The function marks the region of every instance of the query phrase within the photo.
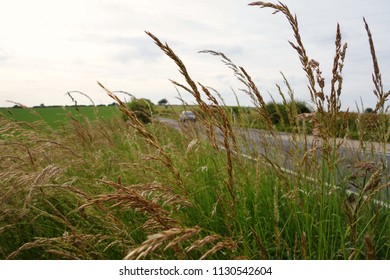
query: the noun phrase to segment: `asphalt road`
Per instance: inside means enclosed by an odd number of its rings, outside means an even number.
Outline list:
[[[245,154],[249,154],[264,153],[266,148],[265,146],[271,146],[279,143],[284,151],[288,154],[290,154],[291,149],[296,149],[293,143],[291,134],[279,132],[276,136],[277,142],[275,142],[275,137],[270,134],[269,132],[261,130],[248,128],[249,129],[236,129],[238,135],[242,135],[242,139],[246,139],[245,144],[242,148],[241,152]],[[347,140],[345,139],[339,150],[343,157],[348,157],[353,158],[360,157],[361,159],[370,157],[370,160],[375,160],[379,161],[383,159],[387,160],[388,171],[390,171],[390,144],[387,144],[385,148],[385,154],[383,151],[384,149],[382,145],[378,143],[373,143],[368,147],[365,148],[365,153],[358,140]],[[190,128],[195,130],[198,129],[196,123],[181,123],[173,119],[167,118],[158,118],[157,120],[170,126],[180,131],[186,129]],[[314,137],[309,135],[306,139],[306,144],[304,138],[298,141],[300,150],[304,151],[306,146],[311,149],[314,145]],[[216,128],[216,133],[219,138],[222,139],[222,135]],[[343,139],[336,139],[337,142],[341,142]]]
[[[241,144],[240,151],[242,155],[249,156],[254,159],[261,154],[269,155],[274,153],[272,156],[278,157],[278,161],[287,172],[294,173],[298,167],[297,162],[293,162],[292,155],[296,154],[297,149],[302,152],[297,154],[303,156],[306,150],[315,147],[313,136],[307,136],[306,141],[303,139],[297,140],[295,146],[291,134],[277,132],[276,137],[264,130],[252,129],[236,128],[236,136],[240,138],[237,142]],[[374,143],[364,151],[358,141],[350,140],[345,140],[338,150],[340,162],[338,164],[338,173],[340,178],[345,178],[346,174],[350,174],[354,166],[358,161],[365,160],[378,163],[385,161],[387,162],[387,174],[390,174],[390,145],[386,145],[384,154],[382,145]],[[158,118],[159,121],[168,125],[180,131],[185,130],[192,131],[197,135],[202,135],[201,130],[197,123],[190,122],[182,123],[172,119],[166,118]],[[216,135],[222,146],[222,134],[216,127]],[[386,196],[385,200],[390,200],[390,187],[383,192]],[[357,191],[351,184],[350,191]],[[317,156],[320,157],[320,154],[317,150]],[[337,142],[343,139],[336,139]]]

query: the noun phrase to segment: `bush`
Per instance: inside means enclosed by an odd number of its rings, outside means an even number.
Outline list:
[[[266,107],[267,111],[270,116],[272,123],[276,125],[280,123],[284,123],[286,125],[290,124],[289,123],[289,119],[288,112],[292,110],[293,103],[295,105],[297,110],[298,114],[306,113],[310,113],[311,111],[305,102],[297,101],[299,102],[293,102],[295,103],[290,102],[285,105],[285,104],[271,102],[267,103]]]
[[[128,108],[135,113],[135,114],[139,121],[140,121],[145,124],[150,123],[151,121],[152,114],[154,113],[154,106],[152,102],[150,100],[141,98],[143,99],[133,99],[131,102],[127,103]],[[126,122],[128,120],[128,116],[124,114],[123,113],[123,118]]]

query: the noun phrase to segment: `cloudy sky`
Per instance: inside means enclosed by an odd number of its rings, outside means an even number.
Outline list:
[[[296,98],[305,101],[309,100],[307,81],[296,54],[287,42],[294,39],[287,21],[282,14],[272,15],[272,10],[246,6],[251,1],[233,0],[79,0],[12,0],[0,0],[0,107],[13,106],[12,101],[31,106],[42,104],[53,105],[73,104],[66,92],[77,90],[89,95],[96,104],[107,104],[112,102],[95,81],[100,82],[113,91],[122,90],[130,93],[138,98],[145,97],[156,103],[164,97],[172,104],[180,104],[178,92],[168,79],[184,82],[175,64],[158,49],[144,31],[149,31],[171,46],[186,65],[193,79],[219,91],[227,104],[236,105],[235,90],[241,105],[250,105],[250,99],[240,91],[241,86],[229,70],[218,58],[197,52],[207,49],[223,52],[238,65],[243,66],[256,82],[268,102],[271,96],[279,100],[275,84],[284,85],[280,72],[284,73],[294,90]],[[374,107],[376,101],[372,92],[373,86],[371,80],[372,64],[367,37],[362,18],[366,17],[373,35],[385,90],[390,90],[390,0],[332,0],[324,1],[302,0],[283,0],[297,16],[300,24],[301,35],[309,56],[319,62],[328,83],[334,54],[334,43],[336,24],[340,23],[344,42],[349,42],[344,73],[343,109],[356,110],[356,102],[362,100],[365,107]],[[75,95],[79,104],[89,104],[83,95]],[[180,93],[188,103],[194,102],[185,91]]]

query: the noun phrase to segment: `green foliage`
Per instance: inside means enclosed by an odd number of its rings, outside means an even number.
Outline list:
[[[151,122],[152,115],[154,112],[154,106],[152,102],[150,100],[142,98],[143,99],[133,99],[131,102],[127,103],[127,107],[132,111],[134,112],[136,116],[142,123],[146,124]],[[129,118],[124,114],[123,113],[123,118],[125,121]]]
[[[168,100],[165,98],[161,99],[159,102],[158,100],[158,105],[162,106],[166,106],[168,104]]]
[[[297,110],[298,115],[299,114],[304,113],[310,113],[311,111],[305,102],[289,102],[286,104],[271,102],[266,104],[266,108],[268,113],[270,116],[273,124],[275,124],[275,125],[280,123],[289,124],[289,120],[290,116],[287,113],[293,111],[293,107],[294,105]]]

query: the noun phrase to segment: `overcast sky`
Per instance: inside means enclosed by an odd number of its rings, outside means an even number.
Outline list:
[[[186,65],[192,78],[219,91],[228,105],[236,105],[235,90],[241,105],[250,105],[250,99],[239,91],[241,87],[230,70],[217,58],[197,52],[207,49],[223,52],[238,65],[243,66],[256,82],[266,100],[270,101],[270,95],[279,100],[275,84],[284,85],[280,72],[284,73],[294,89],[297,100],[309,101],[306,78],[295,52],[288,44],[288,40],[293,40],[292,32],[283,14],[271,15],[273,10],[247,6],[250,1],[234,0],[89,0],[12,0],[0,0],[0,107],[13,106],[8,100],[31,106],[42,104],[55,105],[73,104],[66,92],[75,90],[80,91],[90,96],[96,104],[113,102],[96,83],[97,80],[113,91],[120,90],[129,92],[138,98],[145,97],[156,103],[164,97],[172,104],[179,104],[177,89],[169,82],[170,78],[184,83],[175,64],[158,49],[144,31],[149,31],[171,46]],[[372,92],[373,86],[371,81],[372,65],[367,37],[362,18],[366,17],[373,35],[385,90],[390,90],[390,39],[390,0],[332,0],[324,1],[302,0],[284,1],[297,16],[300,24],[301,35],[309,56],[319,62],[327,82],[329,83],[334,53],[334,41],[337,21],[341,25],[343,41],[349,43],[344,70],[344,90],[342,94],[343,109],[356,110],[355,102],[363,101],[365,107],[374,107],[376,101]],[[79,104],[89,104],[88,100],[82,95],[75,95]],[[189,103],[193,102],[188,93],[180,91],[182,97]],[[127,95],[118,95],[124,99]]]

